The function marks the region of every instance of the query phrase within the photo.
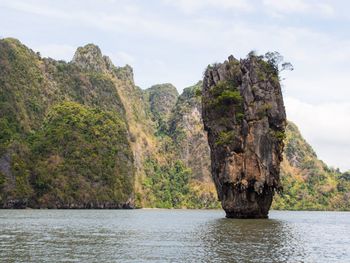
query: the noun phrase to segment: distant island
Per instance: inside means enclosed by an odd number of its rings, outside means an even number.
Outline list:
[[[0,208],[136,208],[147,207],[170,208],[220,208],[216,191],[211,177],[210,154],[207,135],[203,127],[201,98],[202,82],[187,88],[180,95],[172,84],[158,84],[144,90],[134,84],[132,67],[128,66],[118,67],[93,44],[78,48],[71,62],[57,61],[50,58],[44,58],[14,38],[0,39]],[[291,210],[350,210],[350,171],[342,173],[337,169],[329,167],[319,159],[313,149],[303,138],[295,124],[288,122],[283,138],[285,146],[281,166],[280,183],[283,191],[274,197],[272,208]]]

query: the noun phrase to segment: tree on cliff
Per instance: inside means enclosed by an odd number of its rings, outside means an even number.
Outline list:
[[[276,51],[272,51],[274,52],[267,52],[264,56],[264,57],[267,61],[270,64],[279,72],[286,70],[290,70],[290,71],[294,70],[293,65],[289,62],[284,61],[284,57],[278,52]]]

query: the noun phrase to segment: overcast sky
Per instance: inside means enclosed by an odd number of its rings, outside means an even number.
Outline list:
[[[232,53],[236,58],[244,57],[251,49],[263,54],[267,51],[278,51],[294,65],[295,71],[286,73],[283,88],[288,118],[298,125],[303,135],[314,148],[321,159],[331,166],[339,167],[344,171],[350,168],[350,1],[344,0],[179,0],[141,0],[137,1],[109,0],[73,0],[69,1],[41,0],[0,0],[0,37],[15,37],[42,55],[70,61],[77,47],[89,43],[94,43],[100,46],[103,53],[111,57],[115,65],[122,66],[129,63],[134,69],[135,83],[144,89],[156,83],[172,82],[180,91],[200,80],[207,64],[224,61]]]

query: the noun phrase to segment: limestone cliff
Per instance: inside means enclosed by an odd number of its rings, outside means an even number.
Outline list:
[[[283,186],[283,191],[281,195],[276,195],[272,207],[274,209],[299,210],[348,210],[350,207],[350,177],[345,176],[350,173],[342,173],[337,169],[328,166],[318,158],[315,152],[302,136],[297,126],[293,123],[289,121],[286,130],[284,156],[281,166],[281,182]]]
[[[175,157],[183,161],[185,165],[191,169],[192,175],[190,182],[191,186],[191,190],[196,196],[196,204],[200,207],[219,207],[220,205],[217,199],[217,193],[211,177],[210,156],[207,133],[204,131],[204,127],[202,119],[202,110],[200,93],[202,88],[202,81],[199,81],[198,83],[192,86],[185,88],[179,97],[172,111],[171,117],[169,121],[169,135],[172,139],[174,145]]]
[[[202,88],[202,80],[195,85],[184,89],[182,94],[179,97],[176,104],[173,109],[170,121],[170,130],[169,132],[176,145],[176,148],[178,152],[178,157],[184,160],[185,164],[192,169],[193,177],[197,180],[210,183],[212,182],[210,168],[210,155],[207,134],[204,130],[202,116],[201,97],[199,93]]]
[[[101,51],[99,47],[93,44],[88,44],[86,45],[78,48],[72,60],[72,64],[73,63],[84,69],[92,71],[101,72],[107,73],[115,67],[108,56],[103,56]]]
[[[17,40],[8,38],[0,40],[0,207],[9,208],[37,207],[44,208],[117,208],[134,206],[134,159],[130,144],[130,133],[126,116],[126,109],[117,88],[127,82],[116,74],[124,76],[124,68],[113,67],[108,58],[103,56],[97,46],[90,44],[77,50],[72,62],[56,61],[52,59],[42,58]]]
[[[78,48],[71,63],[42,57],[15,39],[8,38],[0,40],[0,208],[22,208],[29,207],[52,208],[119,208],[123,207],[210,208],[219,208],[216,191],[211,176],[210,152],[207,135],[203,124],[201,99],[202,81],[185,89],[179,97],[172,84],[158,84],[144,91],[135,85],[133,70],[129,65],[121,67],[113,65],[96,45],[91,44]],[[294,124],[289,123],[286,129],[284,159],[281,165],[281,182],[284,187],[283,195],[275,195],[273,209],[308,209],[349,210],[350,182],[349,172],[343,174],[320,161],[311,147],[303,138]],[[211,105],[215,107],[215,102],[222,101],[224,108],[227,102],[236,103],[238,123],[244,119],[243,96],[234,90],[215,93]],[[272,113],[272,105],[259,101],[266,93],[252,86],[254,101],[250,106],[257,105],[257,116],[262,119]],[[257,78],[260,86],[269,78],[273,82],[278,80],[267,63],[259,62],[263,70],[250,70],[249,79],[253,80]],[[226,142],[231,140],[232,132],[221,132],[215,146],[225,148]],[[225,111],[217,117],[216,123],[226,128]],[[283,132],[273,132],[273,137],[280,140],[284,137]],[[227,63],[240,64],[233,59]],[[217,91],[226,86],[220,83]],[[233,121],[234,114],[228,119]]]
[[[252,55],[247,58],[239,61],[230,56],[228,61],[208,67],[205,73],[203,82],[202,99],[204,128],[208,133],[209,144],[211,151],[212,174],[218,193],[219,198],[226,213],[227,217],[240,218],[263,218],[267,217],[275,190],[280,189],[280,163],[282,159],[283,141],[286,123],[286,117],[280,85],[278,79],[278,70],[271,64],[256,56]]]
[[[158,131],[160,133],[165,133],[168,129],[168,122],[172,110],[175,105],[179,95],[177,89],[173,85],[169,83],[159,84],[153,86],[149,88],[144,91],[145,96],[145,100],[149,103],[150,110],[152,114],[153,120],[156,122]]]

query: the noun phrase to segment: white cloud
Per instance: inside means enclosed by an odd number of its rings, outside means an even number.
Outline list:
[[[92,5],[81,7],[72,4],[70,1],[68,5],[53,7],[55,6],[48,5],[47,1],[36,1],[30,0],[28,1],[14,0],[9,2],[0,3],[0,7],[4,7],[24,13],[46,17],[49,19],[58,19],[61,23],[66,22],[71,23],[75,26],[85,26],[109,32],[120,32],[127,33],[134,32],[148,36],[152,35],[154,37],[170,40],[183,43],[192,41],[197,43],[197,31],[177,23],[172,23],[166,20],[153,15],[149,15],[131,5],[120,3],[117,5],[110,5],[110,8],[106,8],[101,11],[94,10],[99,6],[99,2],[92,1]],[[224,2],[226,0],[219,0]]]
[[[38,3],[32,2],[30,4],[30,1],[26,2],[14,0],[12,1],[0,2],[0,6],[8,8],[22,12],[29,13],[42,16],[55,17],[64,17],[69,18],[69,14],[68,14],[57,9],[51,8],[50,7],[45,5],[46,4],[39,5]]]
[[[277,11],[286,12],[302,12],[308,9],[308,5],[302,0],[264,0],[263,3],[266,7],[271,8]]]
[[[127,64],[132,65],[135,61],[135,57],[128,53],[123,51],[119,51],[115,53],[111,53],[107,54],[112,60],[115,65],[120,66]]]
[[[249,1],[241,0],[179,0],[175,1],[169,0],[164,0],[164,3],[169,4],[181,9],[182,11],[186,13],[191,14],[206,8],[225,9],[241,11],[252,11],[254,8]]]
[[[47,45],[42,45],[34,47],[32,48],[35,50],[40,52],[43,57],[49,57],[53,58],[57,60],[61,60],[70,61],[72,58],[76,49],[77,48],[69,45],[49,44]]]
[[[312,105],[291,97],[287,97],[285,100],[287,114],[287,118],[297,124],[300,129],[302,134],[306,139],[315,149],[320,159],[321,159],[330,165],[346,170],[350,169],[350,142],[349,138],[350,132],[350,123],[349,119],[350,113],[350,102],[336,103],[327,103]]]
[[[290,14],[295,13],[306,14],[310,14],[328,17],[334,16],[335,12],[332,6],[328,4],[313,0],[307,0],[309,1],[303,0],[263,0],[263,3],[268,12],[269,12],[276,16],[280,16],[283,14]]]

